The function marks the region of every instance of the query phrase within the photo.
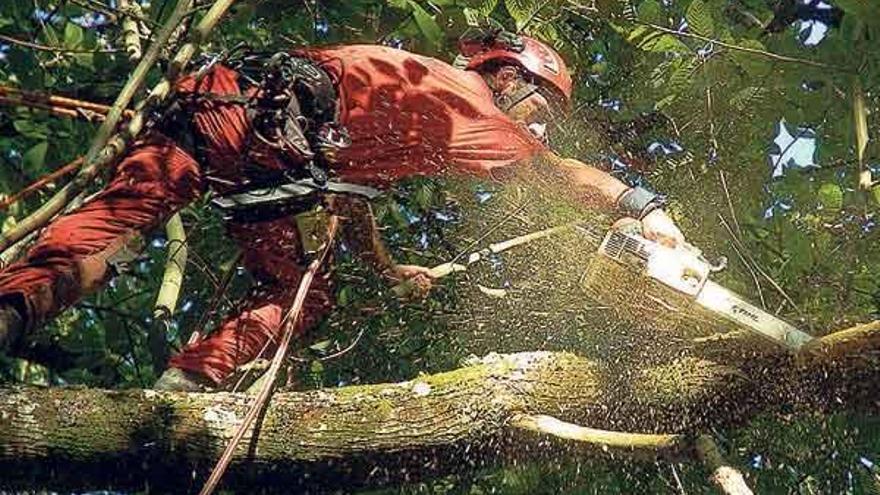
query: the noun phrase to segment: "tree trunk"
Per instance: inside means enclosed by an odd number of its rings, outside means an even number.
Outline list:
[[[592,427],[646,433],[682,433],[687,439],[712,426],[729,426],[770,408],[791,404],[791,398],[817,404],[833,389],[833,400],[847,399],[842,391],[870,392],[863,388],[836,387],[815,377],[838,381],[839,375],[826,373],[830,366],[838,370],[857,368],[876,379],[880,366],[863,366],[865,357],[876,360],[876,353],[852,353],[854,341],[877,342],[878,324],[869,324],[839,340],[831,336],[792,359],[776,359],[788,368],[772,367],[770,359],[744,370],[697,358],[683,358],[658,368],[635,370],[623,378],[604,365],[567,353],[539,352],[486,356],[459,369],[395,384],[364,385],[314,391],[277,393],[258,426],[259,435],[248,434],[234,458],[227,483],[271,484],[290,490],[292,486],[377,486],[525,456],[534,458],[548,452],[546,438],[523,426],[523,417],[546,415]],[[79,388],[39,388],[17,387],[0,391],[0,471],[8,484],[22,486],[118,486],[170,484],[168,489],[180,492],[191,489],[180,485],[205,477],[253,399],[245,394],[168,393],[145,390],[113,391]],[[663,454],[691,456],[690,447],[667,442]],[[838,341],[846,345],[846,352],[834,352]],[[550,453],[558,456],[560,444],[554,443]]]

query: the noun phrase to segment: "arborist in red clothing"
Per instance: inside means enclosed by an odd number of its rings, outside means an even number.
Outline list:
[[[273,214],[257,213],[232,200],[284,183],[341,196],[364,194],[409,176],[439,174],[445,171],[487,176],[515,164],[527,165],[539,159],[566,179],[577,198],[619,209],[622,215],[641,219],[646,237],[673,245],[683,241],[682,234],[662,209],[660,198],[644,189],[629,187],[594,167],[555,155],[541,142],[548,122],[572,97],[572,80],[562,58],[545,44],[525,36],[499,35],[495,32],[464,38],[464,70],[434,59],[383,46],[361,45],[308,49],[209,65],[179,82],[176,104],[167,110],[165,120],[120,161],[108,186],[79,209],[52,222],[24,258],[0,272],[0,346],[19,352],[27,346],[28,333],[115,275],[115,259],[131,240],[146,233],[210,188],[230,210],[229,233],[241,247],[245,265],[259,283],[246,308],[203,339],[186,346],[174,357],[156,388],[191,389],[219,383],[237,367],[256,358],[272,344],[303,271],[303,250],[295,219],[281,208]],[[373,230],[367,257],[380,270],[396,281],[407,279],[430,286],[426,268],[393,264]],[[297,331],[303,331],[325,316],[333,300],[327,275],[312,284]]]

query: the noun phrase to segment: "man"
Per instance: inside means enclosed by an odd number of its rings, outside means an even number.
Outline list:
[[[343,183],[383,187],[412,175],[434,175],[446,171],[487,176],[510,167],[541,161],[566,180],[576,198],[617,209],[626,216],[641,219],[646,237],[673,245],[683,241],[681,233],[660,207],[659,198],[640,188],[630,188],[605,173],[570,159],[561,159],[546,148],[541,139],[555,109],[567,107],[573,86],[564,62],[556,52],[536,40],[523,36],[510,41],[490,36],[464,46],[470,57],[463,71],[438,60],[387,47],[363,45],[310,49],[260,60],[258,71],[243,65],[238,71],[217,64],[179,82],[178,119],[136,145],[119,164],[107,188],[74,212],[53,221],[24,259],[0,272],[0,344],[20,353],[27,344],[26,334],[112,277],[114,259],[127,243],[151,229],[210,187],[222,196],[276,183],[279,175],[323,181],[325,173]],[[235,368],[270,350],[303,272],[303,248],[295,219],[288,214],[265,218],[234,219],[229,226],[230,235],[241,245],[245,265],[259,282],[246,308],[204,339],[187,345],[173,359],[156,388],[193,390],[222,382]],[[395,265],[386,254],[374,229],[368,236],[367,259],[394,281],[409,279],[429,287],[428,271],[420,267]],[[297,331],[305,331],[331,308],[332,294],[326,271],[311,286]]]

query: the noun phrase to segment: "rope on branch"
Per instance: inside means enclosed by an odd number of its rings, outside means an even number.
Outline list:
[[[289,345],[301,316],[307,294],[314,278],[327,256],[332,247],[338,226],[338,217],[331,216],[328,223],[326,241],[319,254],[314,257],[303,275],[291,306],[280,325],[284,331],[268,370],[261,379],[259,392],[253,404],[236,430],[199,494],[201,495],[212,495],[232,459],[235,449],[257,417],[262,414],[268,404],[279,371],[287,356]]]

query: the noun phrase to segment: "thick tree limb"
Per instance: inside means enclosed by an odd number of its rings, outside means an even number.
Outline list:
[[[836,370],[860,370],[876,381],[880,366],[858,367],[862,356],[841,349],[875,352],[877,324],[868,324],[821,338],[823,352],[802,365],[761,354],[751,368],[739,369],[691,356],[621,374],[612,364],[593,361],[570,354],[541,352],[486,356],[459,369],[406,382],[276,394],[265,415],[258,438],[250,438],[233,454],[229,483],[258,474],[261,484],[282,483],[288,491],[294,485],[346,486],[377,485],[447,472],[461,466],[540,454],[547,449],[524,443],[536,439],[524,429],[577,440],[628,448],[675,449],[683,435],[691,438],[711,427],[728,427],[792,402],[824,401],[828,391],[822,383],[799,387],[793,376],[806,375],[833,363]],[[193,394],[77,389],[10,388],[0,391],[0,469],[6,474],[50,467],[75,487],[83,488],[86,480],[123,485],[161,482],[176,473],[200,479],[228,441],[252,401],[244,394]],[[703,449],[703,461],[725,481],[735,474],[712,463],[712,450]],[[109,458],[119,467],[109,470],[100,464]],[[637,434],[610,434],[597,429],[631,431]],[[47,482],[42,477],[22,481],[30,485]],[[844,395],[836,394],[834,405],[847,404]],[[775,365],[774,373],[766,374],[766,367]]]
[[[867,356],[866,351],[880,349],[880,321],[874,321],[847,329],[835,332],[814,340],[803,346],[800,351],[798,357],[805,365],[820,363],[828,364],[838,361],[846,361],[857,360],[863,356]]]

